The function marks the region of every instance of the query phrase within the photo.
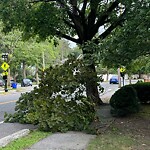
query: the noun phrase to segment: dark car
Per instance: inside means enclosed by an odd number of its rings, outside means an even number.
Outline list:
[[[112,84],[118,84],[119,83],[118,78],[118,76],[112,76],[110,79],[109,83]]]
[[[21,85],[23,87],[28,86],[32,86],[32,81],[29,79],[23,79]]]
[[[0,86],[4,86],[4,81],[0,79]]]

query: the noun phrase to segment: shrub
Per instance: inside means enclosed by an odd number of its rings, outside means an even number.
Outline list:
[[[51,67],[44,71],[42,75],[41,82],[38,89],[35,89],[30,93],[23,94],[19,99],[19,100],[16,104],[16,111],[14,115],[6,115],[6,121],[14,122],[15,121],[23,123],[28,123],[37,124],[41,130],[47,131],[58,132],[58,131],[63,132],[69,130],[86,130],[95,117],[95,111],[93,102],[89,99],[87,99],[84,95],[86,79],[87,74],[86,73],[84,65],[80,60],[76,61],[72,58],[66,61],[62,66]]]
[[[115,116],[126,116],[132,113],[135,113],[139,111],[139,102],[135,89],[131,86],[125,86],[123,87],[117,91],[112,96],[110,100],[111,110],[112,115]]]
[[[136,90],[137,94],[138,97],[141,103],[150,103],[150,83],[148,82],[145,82],[141,83],[133,84],[132,87]]]
[[[141,80],[138,80],[136,84],[139,83],[143,83],[145,81]]]

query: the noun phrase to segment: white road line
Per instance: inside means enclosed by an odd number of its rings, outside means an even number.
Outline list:
[[[109,88],[108,91],[109,91],[113,90]]]
[[[1,121],[0,124],[3,124],[4,122],[5,121]]]

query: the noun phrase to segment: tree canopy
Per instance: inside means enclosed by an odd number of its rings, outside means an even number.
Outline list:
[[[97,49],[89,48],[84,47],[88,42],[88,41],[101,45],[105,39],[115,31],[126,24],[130,27],[130,25],[137,27],[136,23],[132,25],[132,20],[135,18],[139,19],[138,11],[149,6],[148,0],[111,0],[1,0],[0,9],[0,19],[2,19],[4,26],[3,31],[6,32],[18,28],[23,31],[23,36],[26,40],[30,37],[36,37],[41,40],[47,38],[51,38],[55,37],[64,38],[71,41],[83,46],[82,51],[84,55],[83,59],[89,60],[90,64],[86,66],[93,72],[96,72],[95,65],[95,59],[89,59],[89,57],[85,57],[85,55],[90,54],[92,55],[97,52]],[[99,98],[96,84],[91,77],[91,81],[87,81],[86,90],[88,97],[94,99],[94,101],[98,100]],[[125,34],[128,28],[124,28]],[[110,45],[109,43],[108,48],[108,50]]]
[[[55,35],[61,37],[62,37],[79,44],[83,44],[85,42],[94,38],[100,38],[102,39],[109,35],[116,27],[121,25],[121,24],[125,19],[126,15],[133,12],[137,1],[133,0],[128,0],[124,1],[118,0],[112,0],[108,1],[102,0],[63,0],[65,1],[59,0],[2,0],[1,5],[1,14],[2,14],[1,18],[5,26],[4,31],[8,31],[14,28],[21,28],[24,32],[24,36],[28,37],[38,35],[41,39]],[[107,29],[99,35],[99,28],[105,25]],[[77,34],[77,38],[73,37]],[[140,0],[139,3],[143,3]]]
[[[134,13],[130,15],[130,17],[125,21],[124,26],[125,27],[120,28],[114,32],[113,33],[111,36],[112,37],[107,38],[103,46],[104,49],[105,47],[105,53],[103,57],[104,59],[104,63],[108,65],[109,66],[111,66],[116,65],[114,66],[123,65],[128,66],[132,61],[141,56],[146,56],[150,54],[150,14],[149,5],[147,4],[146,6],[146,4],[142,6],[138,5]]]

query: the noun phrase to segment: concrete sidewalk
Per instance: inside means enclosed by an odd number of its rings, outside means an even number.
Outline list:
[[[78,132],[69,132],[65,133],[56,133],[40,141],[32,146],[31,148],[25,150],[85,150],[90,140],[96,137],[96,135],[84,134],[86,133]]]

